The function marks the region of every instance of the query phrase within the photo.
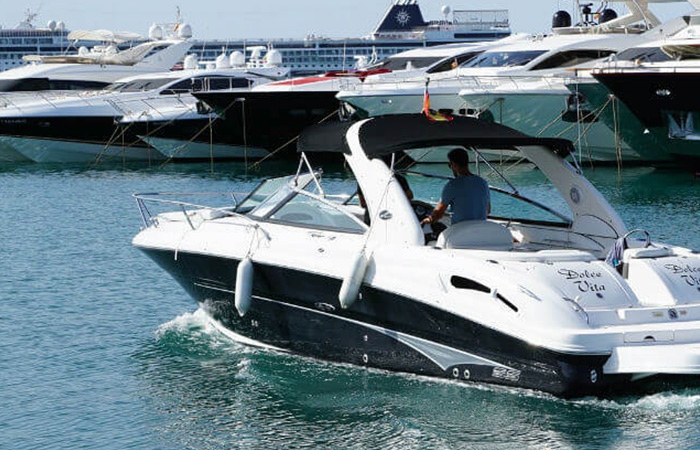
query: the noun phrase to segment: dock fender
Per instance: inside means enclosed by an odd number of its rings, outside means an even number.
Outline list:
[[[344,277],[339,294],[339,301],[342,308],[346,309],[352,305],[358,298],[360,288],[364,279],[371,258],[363,249],[356,255],[351,264],[347,275]]]
[[[252,300],[252,295],[254,268],[251,258],[246,257],[238,264],[236,277],[235,290],[235,306],[240,316],[244,316],[250,308]]]

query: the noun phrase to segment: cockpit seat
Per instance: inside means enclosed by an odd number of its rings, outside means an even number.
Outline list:
[[[513,248],[513,238],[508,228],[498,223],[489,221],[478,220],[474,221],[467,221],[461,222],[449,227],[439,235],[436,245],[436,247],[447,249],[464,249],[487,250],[507,251]]]

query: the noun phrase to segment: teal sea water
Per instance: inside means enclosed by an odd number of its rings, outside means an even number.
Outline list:
[[[252,188],[261,177],[294,171],[293,165],[268,164],[259,172],[246,173],[241,164],[217,164],[212,175],[208,165],[172,165],[164,168],[118,167],[88,171],[81,167],[29,165],[0,166],[0,449],[88,449],[410,448],[615,448],[700,448],[700,383],[650,384],[639,394],[602,399],[561,400],[538,392],[436,380],[329,363],[247,347],[231,341],[217,333],[181,288],[129,243],[141,224],[132,193],[142,191],[243,191]],[[619,180],[615,169],[598,169],[587,173],[631,227],[646,228],[656,240],[700,249],[700,180],[682,172],[627,168]],[[512,178],[525,184],[524,190],[543,199],[550,195],[528,171],[513,170]],[[436,199],[443,181],[409,178],[415,191]],[[334,184],[347,177],[340,166],[326,171],[325,178]]]

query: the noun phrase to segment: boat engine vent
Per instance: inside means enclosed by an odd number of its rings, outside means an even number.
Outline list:
[[[484,285],[472,280],[463,277],[457,276],[452,276],[450,280],[453,287],[460,289],[464,289],[473,290],[486,293],[490,293],[491,289]]]
[[[459,289],[472,290],[489,294],[493,294],[494,298],[499,300],[510,309],[517,313],[519,309],[514,304],[497,292],[492,290],[486,286],[473,280],[455,275],[451,277],[450,281],[453,287]]]

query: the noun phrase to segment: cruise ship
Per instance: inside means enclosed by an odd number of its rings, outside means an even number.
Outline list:
[[[282,65],[290,68],[293,75],[303,75],[350,69],[359,65],[365,65],[413,48],[465,42],[478,42],[500,39],[511,35],[508,10],[453,10],[448,6],[442,6],[442,20],[425,20],[417,0],[394,0],[372,32],[364,37],[338,39],[309,35],[302,39],[199,40],[194,42],[191,51],[204,60],[214,60],[223,50],[227,52],[240,51],[248,58],[261,48],[273,48],[279,50],[283,55]],[[62,22],[50,21],[45,28],[38,28],[33,25],[37,15],[28,11],[25,20],[13,29],[0,29],[0,71],[24,64],[22,56],[32,54],[49,55],[78,52],[76,46],[67,38],[68,31]]]

